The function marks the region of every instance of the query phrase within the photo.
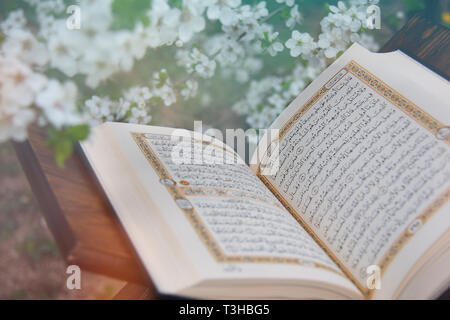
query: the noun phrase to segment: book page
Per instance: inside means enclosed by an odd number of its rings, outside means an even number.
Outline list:
[[[450,227],[448,204],[450,197],[450,139],[449,116],[448,82],[442,79],[432,80],[441,88],[438,114],[435,105],[427,110],[434,112],[434,117],[362,66],[357,61],[376,60],[375,56],[356,46],[346,53],[309,88],[309,92],[296,99],[271,128],[280,128],[280,139],[271,143],[279,149],[278,170],[274,175],[260,177],[306,229],[325,247],[330,255],[365,294],[369,293],[366,283],[368,266],[376,265],[384,275],[395,259],[412,238],[421,238],[421,246],[416,248],[422,250],[425,244],[429,246]],[[390,68],[397,79],[401,71],[418,67],[406,57],[399,57],[402,66],[393,64]],[[413,259],[403,259],[404,274],[414,263]],[[396,278],[386,285],[392,290],[401,273],[396,272]],[[414,88],[414,83],[405,84],[409,80],[403,75],[403,88]],[[268,149],[267,145],[259,147],[258,153],[264,154]],[[432,233],[422,232],[430,225],[434,225]],[[431,221],[439,215],[440,224]],[[421,87],[424,96],[427,92],[427,87]],[[420,73],[429,76],[428,70]],[[389,61],[384,54],[383,61]],[[260,163],[255,170],[260,170]]]
[[[190,296],[205,297],[198,293],[213,288],[215,292],[237,298],[241,294],[228,289],[230,283],[245,287],[257,297],[295,297],[312,298],[302,287],[314,287],[314,292],[322,292],[322,298],[361,298],[357,289],[330,258],[231,148],[214,139],[187,138],[174,129],[127,124],[107,123],[98,132],[91,143],[84,143],[83,148],[125,229],[143,262],[156,282],[158,287],[170,292],[182,292]],[[121,155],[110,157],[108,149],[115,150]],[[263,291],[250,289],[264,284],[267,290]],[[283,286],[289,286],[290,290],[282,291]],[[209,281],[205,286],[199,285],[203,281]],[[157,232],[161,235],[157,238],[152,236]]]
[[[211,254],[218,262],[227,263],[243,262],[248,263],[279,263],[308,265],[340,272],[331,260],[256,176],[251,171],[232,149],[225,146],[216,140],[199,141],[194,138],[177,137],[169,134],[140,133],[130,133],[143,154],[159,176],[159,182],[171,195]],[[177,148],[188,153],[181,159],[177,159],[178,154],[173,155]]]

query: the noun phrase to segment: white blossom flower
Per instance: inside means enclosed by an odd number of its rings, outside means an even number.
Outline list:
[[[267,101],[275,107],[280,107],[281,105],[282,109],[286,104],[287,103],[286,99],[283,99],[279,93],[276,93],[268,97]]]
[[[85,110],[84,115],[86,119],[86,122],[90,123],[91,126],[96,126],[104,122],[109,121],[127,121],[129,120],[127,116],[131,115],[132,102],[125,99],[121,98],[117,101],[113,101],[108,97],[102,97],[94,96],[85,102]],[[144,102],[144,108],[146,105]]]
[[[5,57],[0,52],[0,108],[3,109],[21,107],[27,107],[33,103],[36,94],[43,89],[47,82],[47,77],[35,72],[27,65],[14,57],[10,56]]]
[[[177,25],[178,38],[184,43],[188,42],[192,38],[195,33],[202,31],[205,27],[205,21],[202,15],[203,7],[193,2],[189,2],[190,5],[184,6],[182,10],[176,9],[171,10],[165,18],[168,25],[172,26]]]
[[[111,6],[112,0],[92,1],[80,1],[80,10],[82,14],[82,26],[81,30],[85,33],[89,35],[95,35],[107,31],[111,24],[113,20],[112,10]]]
[[[99,38],[97,41],[97,45],[95,48],[89,47],[85,48],[83,55],[83,61],[79,63],[79,69],[82,73],[86,75],[86,84],[92,88],[96,88],[101,82],[109,77],[115,73],[119,68],[119,61],[117,59],[110,59],[115,57],[109,53],[110,43],[109,45],[108,39],[103,38]],[[109,59],[105,59],[105,55],[109,57]]]
[[[27,129],[29,125],[35,121],[36,115],[33,109],[26,108],[19,108],[15,110],[0,110],[0,142],[4,142],[10,139],[17,141],[24,141],[27,136]]]
[[[267,8],[266,7],[266,2],[264,1],[262,1],[258,3],[252,8],[253,16],[255,19],[259,19],[265,17],[269,15],[269,12]]]
[[[36,113],[31,106],[37,93],[45,86],[47,79],[43,76],[34,72],[30,67],[23,62],[12,56],[5,57],[0,51],[0,141],[2,142],[11,139],[18,141],[22,141],[26,139],[28,126],[36,120]]]
[[[319,59],[316,61],[316,55],[308,58],[309,63],[306,67],[300,64],[289,74],[284,77],[269,76],[257,81],[251,81],[248,89],[245,98],[239,101],[233,105],[233,109],[239,114],[246,115],[246,122],[253,128],[265,128],[269,126],[278,115],[282,112],[283,108],[299,94],[311,80],[315,78],[325,67],[324,61]]]
[[[78,66],[78,62],[82,53],[73,46],[67,33],[65,33],[62,28],[61,33],[50,36],[47,43],[49,51],[50,61],[51,67],[58,69],[67,75],[67,76],[72,77],[80,71]]]
[[[0,23],[0,27],[1,31],[5,34],[9,34],[12,30],[22,29],[25,27],[26,23],[26,19],[24,15],[24,13],[22,9],[18,9],[9,13],[8,17],[2,22]]]
[[[108,98],[110,97],[101,98],[97,96],[93,96],[93,97],[85,102],[85,110],[89,117],[88,121],[90,121],[92,125],[96,125],[109,120],[111,113],[111,109],[113,102]]]
[[[279,34],[280,33],[277,32],[273,33],[269,33],[268,36],[268,40],[271,44],[270,45],[267,49],[268,53],[272,56],[274,56],[278,54],[276,53],[283,51],[284,47],[282,43],[276,40]]]
[[[152,3],[152,8],[147,13],[150,23],[149,27],[146,28],[140,23],[135,32],[140,33],[141,42],[146,44],[153,48],[174,42],[178,36],[178,33],[176,29],[177,22],[176,17],[173,13],[176,9],[171,9],[166,0],[154,0]]]
[[[296,25],[301,23],[303,18],[298,9],[298,5],[294,5],[291,9],[289,14],[289,18],[286,21],[286,27],[288,27],[290,29],[294,28]]]
[[[152,119],[152,117],[149,113],[145,108],[141,108],[135,107],[131,109],[131,114],[129,120],[128,118],[128,122],[132,123],[141,124],[149,124]]]
[[[131,106],[131,102],[126,100],[122,98],[120,98],[118,102],[113,102],[110,108],[111,109],[111,113],[107,118],[108,121],[124,121]]]
[[[219,53],[216,57],[217,61],[223,66],[226,66],[235,63],[237,60],[245,55],[245,50],[241,44],[237,41],[233,39],[225,39],[222,43],[222,45]]]
[[[205,78],[209,78],[213,76],[215,72],[216,64],[217,63],[213,60],[205,59],[203,61],[195,66],[195,70],[201,77]]]
[[[37,16],[40,18],[44,16],[47,16],[54,13],[57,14],[61,14],[66,8],[66,6],[63,0],[26,0],[28,3],[36,8]]]
[[[140,103],[146,102],[152,98],[153,94],[148,87],[142,86],[136,86],[127,90],[124,95],[125,99],[132,102],[139,104]]]
[[[297,96],[299,93],[300,92],[305,88],[306,84],[304,80],[300,78],[293,81],[289,87],[289,91],[288,89],[285,93],[286,98],[288,98]]]
[[[358,43],[363,46],[367,49],[373,51],[373,52],[377,52],[380,48],[379,44],[378,44],[373,36],[368,34],[361,34],[359,38]]]
[[[127,72],[131,70],[134,64],[134,59],[141,60],[145,54],[147,47],[144,43],[142,43],[136,34],[126,31],[118,31],[114,36],[118,49],[114,53],[116,56],[115,60],[117,60],[121,69]]]
[[[315,50],[317,46],[312,37],[307,33],[301,33],[295,29],[292,34],[290,39],[286,41],[286,47],[290,49],[290,55],[293,57],[298,57],[300,54],[307,55],[311,54],[313,50]]]
[[[201,77],[205,78],[209,78],[213,76],[215,72],[216,67],[216,63],[214,60],[210,60],[206,55],[201,52],[196,47],[189,52],[184,50],[180,51],[177,55],[178,64],[184,66],[189,73],[195,72]]]
[[[346,6],[343,1],[338,1],[337,6],[331,5],[329,7],[330,11],[334,13],[346,12],[345,11],[347,10]]]
[[[288,6],[291,7],[295,4],[295,0],[276,0],[276,2],[281,4],[284,3]]]
[[[172,87],[168,85],[165,85],[160,88],[158,88],[154,89],[154,95],[159,97],[162,99],[165,106],[169,106],[175,103],[176,101],[176,94]]]
[[[194,80],[190,79],[186,81],[185,86],[180,92],[180,93],[184,98],[186,100],[194,97],[197,95],[198,87],[198,82]]]
[[[71,82],[67,82],[63,84],[55,80],[50,80],[44,90],[37,95],[36,99],[36,103],[39,108],[41,108],[45,116],[48,120],[50,124],[57,128],[61,128],[67,125],[75,125],[81,123],[82,118],[76,108],[77,88],[75,84]]]
[[[0,51],[0,139],[25,139],[27,126],[36,121],[40,125],[48,123],[58,128],[83,122],[93,126],[105,121],[124,121],[148,124],[152,119],[153,108],[173,105],[179,96],[186,100],[196,96],[199,88],[198,78],[222,77],[222,81],[237,82],[248,87],[245,96],[234,104],[233,110],[246,118],[248,125],[258,128],[267,127],[289,102],[339,54],[356,41],[372,50],[378,47],[374,37],[362,32],[367,23],[366,7],[378,0],[351,0],[330,6],[330,13],[320,21],[320,35],[316,37],[293,30],[289,40],[281,42],[270,17],[281,7],[288,12],[284,25],[289,29],[295,29],[303,20],[296,0],[277,0],[278,5],[266,7],[266,1],[258,1],[253,4],[242,4],[242,0],[184,0],[180,1],[152,0],[144,17],[125,27],[120,26],[113,11],[114,0],[84,0],[77,2],[81,6],[82,26],[80,30],[69,30],[66,26],[66,0],[24,0],[29,6],[26,11],[27,16],[36,15],[27,23],[23,9],[12,11],[0,24],[0,29],[3,36]],[[144,78],[142,70],[136,70],[136,63],[146,58],[153,69],[155,59],[168,64],[173,56],[168,50],[175,51],[176,64],[192,76],[185,82],[171,81],[165,68]],[[286,45],[292,57],[302,56],[302,62],[290,71],[274,64],[277,76],[265,76],[257,80],[258,73],[262,70],[266,71],[264,51],[275,57]],[[92,94],[91,98],[83,97],[83,114],[76,108],[77,88],[73,82],[63,82],[69,78],[78,83],[82,82],[94,90],[102,84],[101,91],[123,89],[121,97],[113,99]],[[210,105],[211,95],[201,91],[201,105]],[[46,77],[55,72],[61,80],[50,80]],[[128,89],[115,88],[124,84]],[[207,21],[211,27],[205,33]],[[139,68],[148,64],[139,63]],[[88,90],[79,90],[82,94]]]
[[[56,25],[58,24],[58,20],[54,18],[56,17],[50,16],[41,16],[39,20],[39,30],[38,35],[44,38],[44,39],[48,39],[57,32],[57,28]]]
[[[276,56],[278,52],[279,52],[283,51],[284,47],[282,43],[277,41],[275,41],[269,46],[267,50],[270,55],[272,56]]]
[[[28,64],[41,66],[47,63],[48,59],[49,59],[47,50],[45,46],[41,43],[37,41],[33,34],[27,31],[20,29],[14,29],[9,32],[8,36],[2,46],[2,50],[6,55],[10,55],[18,57],[21,60]]]
[[[330,34],[324,33],[319,35],[319,39],[318,43],[317,43],[320,48],[324,50],[324,53],[327,58],[331,58],[335,57],[339,50],[331,45],[332,39],[330,39]]]
[[[238,17],[237,12],[231,9],[237,7],[241,5],[241,0],[212,0],[212,4],[208,5],[207,12],[207,17],[211,20],[215,20],[219,19],[221,23],[226,26],[230,25],[237,22]]]

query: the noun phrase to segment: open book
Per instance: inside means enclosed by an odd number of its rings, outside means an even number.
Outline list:
[[[197,134],[186,136],[178,129],[115,123],[106,123],[95,129],[90,139],[81,145],[82,150],[144,265],[159,291],[165,294],[202,298],[300,298],[349,299],[434,298],[450,287],[450,97],[450,87],[447,81],[401,52],[382,54],[371,53],[358,45],[353,45],[290,104],[270,128],[278,135],[262,137],[249,168],[229,146],[217,140]],[[182,150],[191,150],[193,155],[178,157]]]

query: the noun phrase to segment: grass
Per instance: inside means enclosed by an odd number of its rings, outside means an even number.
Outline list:
[[[42,233],[38,230],[33,230],[28,234],[27,234],[24,240],[17,245],[16,250],[25,256],[31,263],[36,264],[45,257],[58,257],[59,255],[57,248],[53,240],[47,235]]]

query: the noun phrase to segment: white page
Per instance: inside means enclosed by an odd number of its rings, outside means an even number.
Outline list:
[[[210,194],[198,194],[192,193],[199,188],[217,188],[207,176],[196,178],[190,173],[203,168],[194,166],[187,167],[175,166],[158,151],[158,141],[174,133],[173,129],[135,125],[110,123],[105,125],[109,135],[117,146],[121,156],[118,166],[122,166],[120,175],[116,177],[100,162],[96,163],[96,148],[85,147],[91,163],[96,164],[96,173],[141,258],[159,288],[166,291],[179,290],[186,292],[185,279],[189,279],[188,285],[193,286],[204,280],[233,280],[248,281],[252,284],[288,280],[299,285],[304,281],[335,291],[340,287],[342,296],[358,297],[357,289],[349,282],[337,267],[256,177],[247,166],[223,168],[216,175],[225,181],[231,175],[245,177],[247,183],[228,188],[234,190],[230,196],[218,195],[215,191]],[[220,212],[220,218],[228,223],[241,222],[246,229],[239,230],[244,237],[234,241],[234,246],[229,246],[230,236],[219,232],[224,223],[217,228],[217,219],[210,214],[205,205],[221,205],[230,200],[241,200],[240,204],[228,204],[228,210]],[[140,137],[139,141],[149,147],[163,160],[162,164],[180,189],[184,198],[182,202],[174,201],[173,192],[162,179],[161,172],[157,171],[142,148],[138,146],[136,135]],[[149,243],[151,236],[147,234],[157,224],[165,225],[163,233],[167,243],[160,250],[174,252],[159,254],[157,243]],[[278,243],[283,240],[284,246],[267,246],[255,249],[244,244],[266,239]],[[126,184],[127,188],[117,187],[127,179],[122,175],[133,176],[134,183]],[[255,210],[264,210],[256,221],[250,214]],[[248,214],[249,225],[238,219],[241,214]],[[258,233],[278,229],[282,233],[257,235]],[[241,193],[248,192],[248,184],[252,184],[251,189],[253,193],[244,198]],[[174,271],[167,265],[173,265],[181,270],[174,273],[175,277],[169,275]],[[266,229],[257,222],[274,224],[271,228]],[[208,230],[209,238],[205,238],[199,230]],[[122,201],[128,198],[134,198],[133,204]],[[221,252],[220,256],[213,255],[217,247]],[[297,251],[282,251],[297,246]],[[195,212],[196,218],[192,219],[191,205]],[[147,249],[151,247],[156,247],[150,255]],[[249,233],[247,238],[243,232],[248,229]],[[140,195],[136,196],[136,190],[140,190]],[[172,261],[163,263],[162,259]],[[146,204],[151,210],[145,210]],[[232,169],[235,173],[227,172]],[[229,181],[232,185],[237,182]]]
[[[448,199],[449,171],[448,140],[443,141],[436,138],[436,133],[450,124],[449,87],[448,82],[401,53],[371,54],[358,45],[355,45],[315,80],[280,116],[270,128],[281,129],[280,157],[281,169],[277,175],[267,177],[267,182],[273,186],[317,237],[329,248],[330,253],[357,282],[361,290],[367,290],[365,285],[366,269],[369,265],[381,264],[385,286],[380,296],[389,297],[400,283],[404,275],[434,241],[450,227]],[[387,163],[402,162],[401,154],[407,155],[407,148],[416,145],[391,133],[406,126],[408,131],[402,133],[405,138],[415,133],[414,139],[423,138],[412,152],[421,164],[407,166],[408,173],[401,176],[404,181],[394,180],[387,184],[389,175],[382,184],[382,172],[394,173],[388,170]],[[380,78],[399,93],[394,95],[405,97],[410,100],[407,105],[418,105],[424,112],[420,115],[432,120],[426,123],[418,121],[393,101],[384,98],[379,92],[381,82],[375,78]],[[402,206],[391,206],[390,210],[395,213],[392,217],[388,215],[390,202],[388,196],[404,187],[410,188],[417,187],[417,193]],[[363,202],[362,192],[357,199],[357,186],[366,188],[369,198],[385,199],[384,208],[380,201]],[[399,254],[387,254],[388,250],[400,240],[403,247]],[[432,213],[424,216],[424,212],[440,197],[445,199],[439,203],[439,208],[433,207]],[[368,182],[374,172],[380,176],[375,180],[381,182],[371,186]],[[264,137],[258,153],[263,155],[267,148]],[[363,121],[361,117],[371,112],[371,121]],[[350,158],[356,154],[350,145],[361,153],[361,157]],[[376,99],[378,104],[368,109],[369,102]],[[380,214],[368,204],[378,204]],[[380,194],[376,194],[370,187],[380,188]],[[399,144],[397,149],[389,147],[389,140],[392,145]],[[414,236],[410,237],[407,230],[414,232]],[[297,113],[299,119],[290,121]],[[357,62],[348,68],[352,59]],[[428,158],[420,157],[428,151]],[[386,163],[375,164],[385,158]],[[386,155],[371,153],[375,150]],[[362,123],[363,127],[358,131],[357,126]],[[383,132],[392,138],[382,137]],[[357,138],[362,141],[359,145],[355,142]],[[317,94],[317,100],[309,100]],[[400,196],[390,201],[399,201]],[[343,192],[337,192],[339,185]],[[391,228],[388,234],[386,225]],[[430,123],[435,126],[429,130]],[[377,119],[380,126],[375,126]],[[344,67],[353,72],[347,72]]]

